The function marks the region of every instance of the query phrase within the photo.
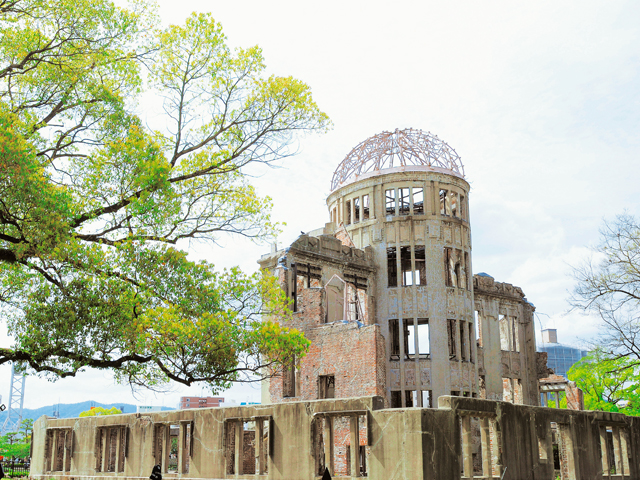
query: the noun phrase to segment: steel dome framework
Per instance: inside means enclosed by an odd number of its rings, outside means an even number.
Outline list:
[[[347,155],[334,172],[331,184],[332,191],[362,175],[386,169],[407,166],[424,166],[452,171],[459,176],[464,177],[464,168],[460,158],[453,148],[431,133],[415,129],[397,129],[393,132],[385,131],[369,138],[358,145]]]

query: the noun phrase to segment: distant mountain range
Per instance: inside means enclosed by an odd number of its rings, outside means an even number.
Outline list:
[[[28,418],[36,420],[43,415],[53,416],[55,411],[59,411],[59,418],[69,418],[78,417],[81,412],[88,410],[93,406],[108,409],[114,407],[118,408],[124,413],[135,413],[137,409],[136,405],[124,403],[113,403],[105,404],[94,401],[87,401],[83,402],[70,404],[57,404],[33,409],[23,408],[23,420]],[[0,425],[4,424],[7,414],[6,410],[0,413]],[[162,411],[169,410],[175,410],[175,408],[167,407],[162,407]]]

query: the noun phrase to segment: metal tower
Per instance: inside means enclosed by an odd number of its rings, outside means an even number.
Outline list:
[[[22,421],[25,385],[26,376],[15,372],[15,364],[12,364],[9,401],[7,415],[6,419],[2,426],[1,434],[4,435],[5,433],[10,431],[17,432]]]

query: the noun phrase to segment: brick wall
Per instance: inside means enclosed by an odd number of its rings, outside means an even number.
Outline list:
[[[337,399],[365,395],[378,395],[386,398],[385,385],[386,380],[385,343],[378,325],[359,327],[356,322],[324,324],[324,288],[304,288],[299,291],[298,309],[290,326],[300,329],[311,342],[309,352],[299,363],[300,368],[296,372],[296,397],[283,397],[283,376],[276,377],[269,383],[272,402],[310,400],[318,399],[318,375],[335,375],[335,395]]]
[[[354,397],[364,395],[374,395],[385,396],[386,369],[383,338],[378,325],[359,327],[355,322],[330,324],[305,331],[305,336],[312,342],[307,354],[300,362],[300,369],[296,371],[296,396],[291,398],[283,398],[283,380],[281,376],[272,380],[270,384],[271,399],[275,402],[286,401],[314,400],[318,398],[318,376],[323,375],[335,375],[335,398]]]
[[[575,382],[570,381],[565,388],[565,391],[567,403],[567,408],[573,410],[584,410],[584,404],[583,393],[580,388],[578,388]]]
[[[243,474],[255,474],[255,468],[256,464],[255,455],[255,430],[244,430],[243,441]]]

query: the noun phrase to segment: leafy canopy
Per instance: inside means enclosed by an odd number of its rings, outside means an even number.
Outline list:
[[[251,163],[271,163],[289,155],[295,132],[323,131],[331,126],[327,116],[316,107],[307,84],[290,77],[267,76],[260,48],[230,49],[220,26],[208,14],[192,14],[183,25],[159,29],[152,4],[136,0],[125,10],[106,0],[0,0],[0,308],[15,344],[0,350],[0,364],[13,360],[55,377],[73,376],[85,367],[114,370],[120,380],[153,387],[171,380],[188,385],[203,381],[216,390],[255,373],[267,374],[294,355],[303,355],[308,345],[301,333],[260,317],[288,319],[287,301],[274,279],[262,274],[246,275],[239,270],[217,271],[211,263],[190,261],[181,247],[191,241],[214,242],[219,234],[230,233],[260,240],[275,236],[279,226],[270,219],[271,199],[259,197],[245,176]],[[160,104],[164,112],[154,129],[140,119],[140,102]]]
[[[599,349],[600,359],[610,361],[611,370],[618,372],[629,369],[629,375],[635,375],[640,365],[640,224],[634,216],[626,214],[616,216],[614,220],[605,222],[600,230],[600,242],[592,248],[592,255],[572,270],[576,283],[571,300],[572,307],[600,316],[602,324],[601,332],[594,345]]]
[[[8,432],[0,438],[0,455],[7,457],[21,458],[28,457],[30,454],[33,420],[29,419],[25,419],[20,424],[18,432]]]
[[[572,366],[567,373],[569,379],[575,381],[577,385],[583,392],[585,409],[623,413],[627,415],[640,416],[640,371],[632,365],[632,361],[627,358],[611,359],[603,350],[596,350]]]

